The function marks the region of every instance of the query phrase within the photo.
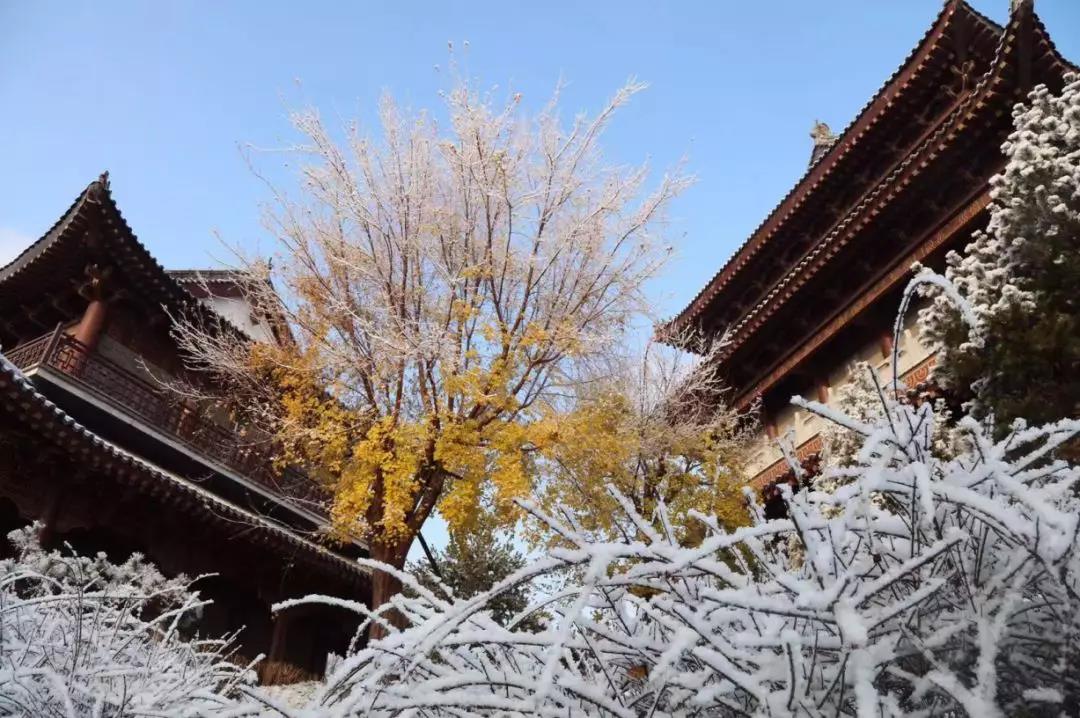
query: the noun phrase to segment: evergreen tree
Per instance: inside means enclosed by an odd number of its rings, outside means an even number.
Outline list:
[[[421,584],[441,597],[463,600],[487,591],[511,574],[525,566],[527,560],[507,539],[501,538],[491,526],[482,524],[476,530],[453,534],[445,550],[435,553],[435,563],[439,571],[437,576],[428,560],[412,563],[409,569]],[[488,604],[494,618],[500,625],[505,625],[529,606],[530,596],[527,584],[523,584],[515,588],[498,594],[497,599]],[[520,625],[526,631],[540,628],[538,618],[530,617]],[[448,588],[453,595],[449,596],[443,587]]]
[[[1035,424],[1080,415],[1080,176],[1080,77],[1069,76],[1062,94],[1055,96],[1045,87],[1039,87],[1014,112],[1015,130],[1003,146],[1008,162],[1003,172],[992,180],[991,220],[985,231],[977,232],[963,255],[950,252],[946,275],[971,305],[978,323],[970,335],[959,315],[944,296],[938,296],[919,316],[923,334],[940,352],[935,376],[943,386],[970,402],[971,411],[980,418],[992,417],[1000,434],[1019,416]]]

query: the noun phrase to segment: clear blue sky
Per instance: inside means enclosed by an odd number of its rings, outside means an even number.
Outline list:
[[[656,302],[667,314],[679,310],[803,172],[810,149],[808,130],[816,117],[840,130],[902,60],[934,19],[942,0],[769,0],[687,3],[475,0],[470,2],[56,2],[0,0],[0,255],[7,256],[47,229],[84,185],[108,168],[120,206],[138,235],[167,267],[204,266],[223,254],[213,232],[232,242],[253,243],[261,234],[256,215],[264,192],[240,159],[238,145],[282,146],[290,137],[285,108],[311,102],[327,112],[367,117],[384,89],[416,108],[437,105],[436,91],[444,83],[448,41],[468,42],[467,69],[485,83],[511,86],[535,104],[544,100],[560,75],[569,82],[565,110],[593,109],[630,75],[650,82],[651,88],[622,113],[606,140],[606,151],[618,163],[649,157],[659,169],[687,154],[699,182],[674,208],[677,256],[666,277],[654,287]],[[1080,0],[1038,0],[1037,7],[1065,55],[1080,59]],[[1008,0],[977,0],[976,6],[1000,22],[1007,12]]]
[[[678,254],[667,275],[653,287],[656,305],[669,315],[688,301],[802,174],[810,152],[809,130],[816,117],[841,130],[915,45],[941,8],[942,0],[727,0],[695,3],[474,0],[429,2],[72,2],[0,0],[0,260],[5,260],[48,228],[82,188],[103,170],[110,169],[115,197],[138,235],[167,267],[207,266],[223,253],[213,233],[247,245],[259,240],[258,205],[264,190],[241,161],[238,145],[281,146],[291,139],[285,108],[311,103],[328,112],[370,120],[377,97],[386,89],[414,108],[434,106],[446,79],[447,41],[470,44],[464,61],[471,76],[524,93],[526,103],[540,104],[560,77],[568,81],[564,111],[593,110],[630,75],[652,83],[616,121],[604,144],[610,158],[619,163],[650,158],[659,169],[687,154],[699,182],[675,207],[673,228]],[[1037,0],[1037,8],[1065,56],[1080,60],[1080,0]],[[1009,0],[976,0],[975,6],[1000,22],[1006,16]]]

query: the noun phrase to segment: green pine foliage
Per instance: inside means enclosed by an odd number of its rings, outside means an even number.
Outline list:
[[[435,560],[439,573],[437,577],[426,557],[410,565],[409,570],[421,584],[441,597],[450,598],[446,589],[452,592],[453,598],[463,600],[488,591],[494,586],[526,565],[526,558],[506,539],[489,526],[482,525],[475,530],[453,534],[445,550],[435,552]],[[495,621],[505,626],[529,606],[530,596],[528,585],[524,583],[518,587],[501,593],[488,606]],[[534,615],[525,619],[519,626],[525,630],[540,630],[542,617]]]

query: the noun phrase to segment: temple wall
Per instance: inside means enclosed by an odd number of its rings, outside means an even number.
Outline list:
[[[112,335],[106,333],[101,339],[96,349],[100,355],[133,375],[153,385],[160,381],[171,380],[175,378],[173,374],[130,347],[114,339]]]
[[[851,354],[847,360],[835,366],[828,376],[829,398],[828,405],[835,406],[836,389],[850,381],[855,367],[864,362],[875,368],[884,383],[892,379],[891,363],[892,357],[883,355],[881,343],[876,340],[866,344]],[[793,438],[793,445],[797,448],[811,442],[820,433],[826,421],[804,410],[789,405],[770,419],[775,426],[777,436]],[[920,342],[916,325],[917,309],[913,307],[907,314],[903,331],[900,337],[898,362],[900,377],[910,372],[929,358],[932,352]],[[747,473],[749,478],[756,478],[767,469],[784,458],[776,439],[770,438],[763,430],[756,440]],[[806,395],[806,400],[818,400],[817,396]]]
[[[144,314],[123,302],[117,302],[110,305],[104,334],[98,348],[104,354],[121,365],[139,375],[145,374],[136,358],[144,362],[157,374],[177,375],[181,368],[174,344],[169,335],[168,325],[161,323],[149,325]]]
[[[273,345],[276,341],[268,324],[256,318],[248,301],[242,297],[229,297],[213,295],[199,300],[256,341]]]

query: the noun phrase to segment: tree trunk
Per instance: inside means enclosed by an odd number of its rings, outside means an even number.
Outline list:
[[[370,558],[403,570],[412,539],[390,543],[377,540],[371,545]],[[371,600],[370,605],[373,610],[383,605],[402,590],[402,583],[398,578],[386,572],[374,571],[371,578]],[[368,633],[369,641],[386,636],[386,630],[380,624],[372,623]],[[405,627],[405,619],[400,613],[394,611],[384,616],[393,626]]]

